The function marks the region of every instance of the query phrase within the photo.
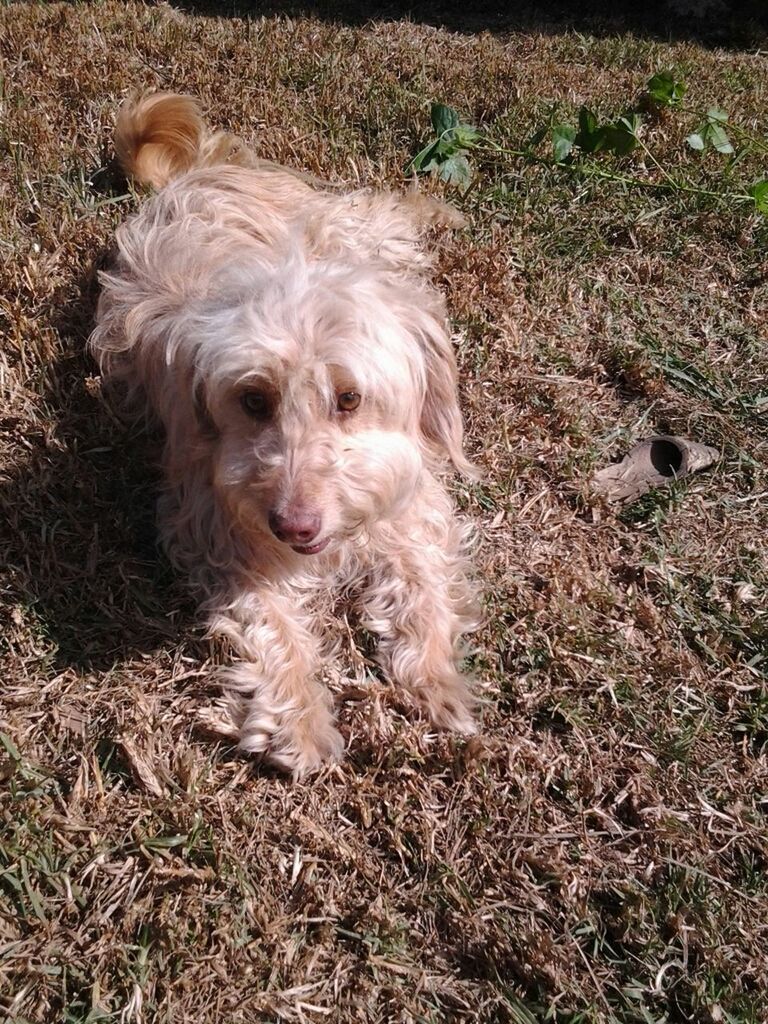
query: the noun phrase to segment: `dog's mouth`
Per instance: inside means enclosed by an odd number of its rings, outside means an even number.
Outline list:
[[[292,550],[303,555],[312,555],[320,553],[326,548],[330,541],[330,537],[328,537],[315,544],[307,546],[292,546]]]

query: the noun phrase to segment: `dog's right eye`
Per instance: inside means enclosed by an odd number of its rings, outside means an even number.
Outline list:
[[[243,394],[240,399],[242,407],[248,416],[255,419],[267,419],[271,413],[271,405],[268,397],[264,393],[256,391],[250,391]]]
[[[361,400],[360,394],[354,391],[346,391],[337,395],[337,411],[345,413],[350,413],[354,411],[359,407]]]

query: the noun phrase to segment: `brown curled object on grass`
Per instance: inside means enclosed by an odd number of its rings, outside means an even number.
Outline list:
[[[609,502],[626,503],[638,498],[653,488],[664,486],[709,466],[719,458],[719,452],[714,448],[676,436],[658,435],[645,440],[634,446],[621,462],[607,467],[594,474],[591,484],[593,492],[602,496]]]

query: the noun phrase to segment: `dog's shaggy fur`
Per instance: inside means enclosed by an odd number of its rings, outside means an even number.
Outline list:
[[[471,693],[457,666],[461,635],[475,626],[475,598],[465,553],[466,533],[439,478],[448,467],[470,472],[463,450],[455,365],[442,298],[424,276],[429,264],[418,242],[427,226],[451,221],[454,211],[418,195],[359,192],[343,196],[313,187],[301,175],[257,159],[238,140],[221,132],[209,135],[191,98],[159,93],[126,104],[119,115],[115,147],[127,174],[160,190],[117,233],[118,255],[113,270],[102,275],[103,291],[91,344],[105,374],[123,379],[165,429],[165,489],[160,504],[162,537],[173,561],[185,568],[202,597],[212,634],[228,637],[239,658],[225,682],[235,702],[241,749],[259,753],[298,776],[341,754],[344,745],[318,672],[332,645],[331,602],[340,594],[356,604],[363,626],[379,636],[378,659],[390,678],[407,689],[435,725],[467,733],[474,731]]]

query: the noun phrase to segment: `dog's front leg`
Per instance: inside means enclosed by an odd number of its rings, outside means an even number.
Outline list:
[[[425,541],[424,545],[412,544],[392,554],[377,567],[362,603],[362,624],[380,636],[377,659],[393,681],[406,687],[418,705],[435,725],[468,735],[477,731],[473,713],[474,700],[468,681],[459,669],[461,635],[477,626],[476,593],[466,573],[464,558]]]
[[[211,616],[210,634],[227,637],[244,660],[227,670],[224,685],[232,696],[234,712],[240,732],[239,746],[243,750],[264,755],[266,759],[297,777],[317,769],[324,762],[338,759],[343,750],[343,739],[335,727],[330,695],[317,678],[320,661],[320,644],[310,628],[308,617],[287,597],[269,586],[241,594]]]

